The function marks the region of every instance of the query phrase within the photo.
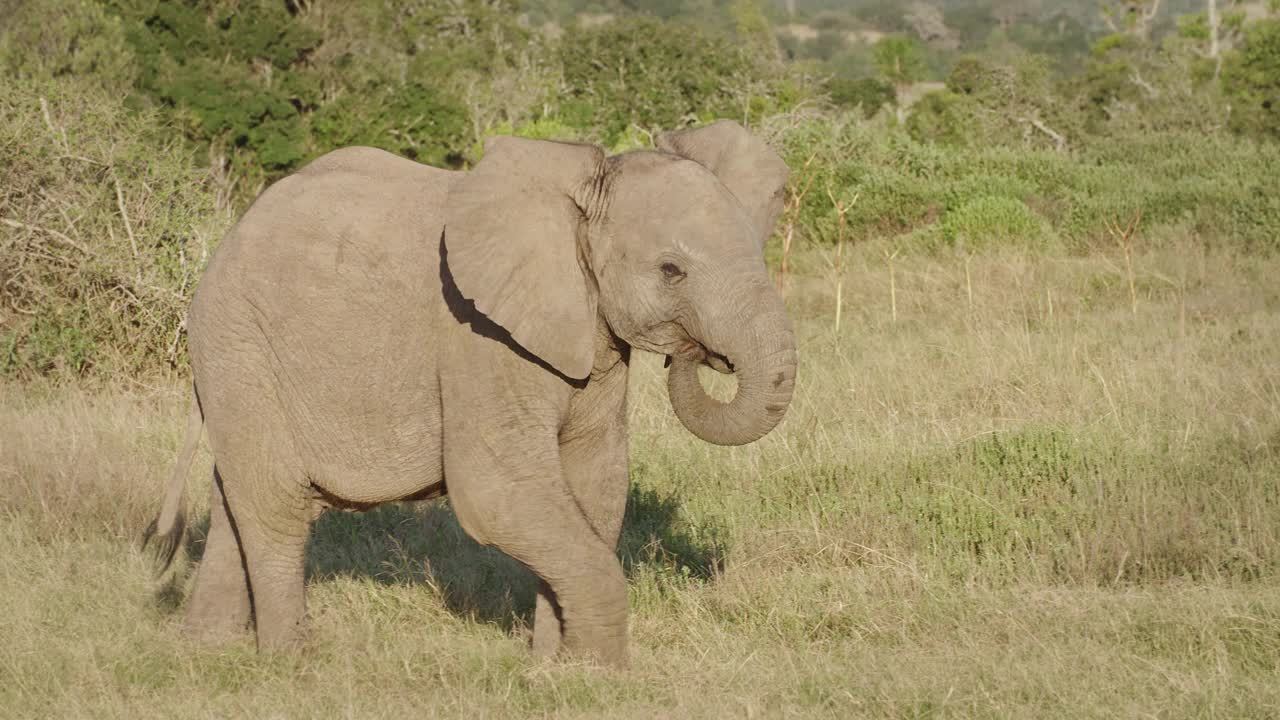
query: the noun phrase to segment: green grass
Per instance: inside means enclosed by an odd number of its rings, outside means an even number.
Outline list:
[[[801,367],[795,400],[785,422],[765,440],[739,449],[708,446],[683,431],[668,408],[659,358],[637,357],[632,390],[632,489],[621,551],[630,585],[632,668],[623,674],[530,658],[525,648],[532,587],[523,568],[462,534],[446,502],[390,506],[362,515],[329,513],[317,525],[309,555],[310,643],[300,658],[259,657],[248,640],[221,647],[189,646],[177,630],[192,563],[182,561],[173,584],[154,584],[135,540],[158,505],[161,484],[177,453],[186,409],[181,380],[140,380],[127,385],[0,385],[0,604],[0,717],[406,716],[555,717],[1276,717],[1280,711],[1280,507],[1279,260],[1211,251],[1189,241],[1135,255],[1137,302],[1131,305],[1122,260],[1113,255],[1033,256],[998,250],[968,259],[942,251],[896,259],[897,322],[889,307],[889,270],[878,245],[856,246],[847,263],[843,328],[832,328],[833,287],[823,250],[798,255],[787,293],[800,340]],[[209,456],[201,452],[192,484],[199,518],[208,484]],[[189,550],[198,558],[204,529],[197,521]]]

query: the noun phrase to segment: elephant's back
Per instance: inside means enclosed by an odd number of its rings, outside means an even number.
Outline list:
[[[439,480],[439,404],[437,399],[435,349],[442,313],[438,236],[442,227],[441,208],[451,174],[366,148],[354,148],[329,154],[266,190],[222,243],[199,289],[191,318],[193,361],[202,388],[201,372],[263,374],[260,390],[274,396],[310,480],[334,497],[353,502],[377,502],[409,494]]]

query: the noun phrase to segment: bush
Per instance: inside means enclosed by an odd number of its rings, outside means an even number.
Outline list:
[[[1083,133],[1082,118],[1057,97],[1048,57],[1022,53],[1006,64],[996,64],[974,57],[961,58],[947,77],[945,90],[929,94],[913,107],[907,122],[908,131],[916,140],[957,145],[1058,148],[1081,144]]]
[[[283,3],[254,0],[227,7],[213,2],[155,3],[142,6],[121,2],[119,10],[139,66],[137,87],[147,99],[164,107],[185,110],[193,118],[186,130],[200,143],[219,141],[245,150],[252,156],[248,161],[271,176],[299,165],[307,157],[308,137],[304,121],[305,113],[321,101],[321,84],[316,72],[303,61],[321,42],[321,34],[291,17]]]
[[[927,93],[914,105],[906,123],[906,129],[912,138],[918,141],[940,143],[951,145],[966,145],[969,141],[971,130],[972,110],[965,105],[965,99],[961,96],[946,90]]]
[[[1231,117],[1232,128],[1237,131],[1280,141],[1280,19],[1260,21],[1246,27],[1244,43],[1224,67],[1222,78],[1224,89],[1238,107]]]
[[[855,241],[897,236],[936,227],[924,236],[948,244],[963,236],[968,246],[1008,241],[1023,247],[1051,249],[1060,245],[1078,250],[1100,241],[1110,244],[1106,223],[1128,221],[1141,209],[1143,236],[1159,235],[1165,227],[1188,228],[1207,244],[1227,244],[1253,252],[1280,251],[1280,177],[1273,170],[1280,162],[1280,146],[1238,139],[1225,135],[1208,136],[1188,131],[1129,133],[1096,139],[1076,154],[1033,148],[935,144],[842,118],[811,117],[803,120],[778,121],[777,144],[794,172],[794,187],[813,182],[798,221],[804,235],[814,242],[833,242],[835,214],[825,188],[859,200],[847,216],[848,238]]]
[[[1042,251],[1052,246],[1054,241],[1053,232],[1046,220],[1034,212],[1021,200],[995,195],[985,195],[966,202],[955,210],[947,213],[942,220],[942,234],[945,241],[952,246],[978,252],[991,248],[1014,247],[1037,251]]]
[[[826,81],[826,89],[830,96],[833,104],[839,107],[851,109],[860,109],[865,118],[874,117],[884,106],[893,104],[895,100],[895,91],[892,84],[870,77],[854,79],[836,76]]]
[[[217,212],[216,190],[208,173],[197,170],[179,138],[152,113],[127,113],[118,94],[109,94],[91,81],[63,78],[37,84],[26,80],[14,81],[0,98],[0,165],[6,169],[0,195],[0,375],[132,375],[161,366],[176,367],[185,363],[181,327],[193,287],[213,244],[227,224],[227,215]]]
[[[44,0],[40,2],[18,3],[15,13],[7,21],[10,30],[0,39],[0,71],[7,77],[34,80],[71,76],[94,79],[97,84],[125,93],[132,87],[135,71],[135,61],[126,41],[123,25],[117,17],[112,16],[98,3],[85,0]]]
[[[316,111],[310,123],[314,147],[308,157],[314,157],[334,149],[355,145],[376,147],[428,164],[450,167],[460,167],[463,159],[461,152],[468,130],[468,112],[455,101],[423,83],[413,82],[403,87],[385,87],[371,91],[362,96],[348,95],[327,104]]]
[[[648,128],[671,128],[685,123],[689,118],[708,119],[723,116],[741,116],[739,85],[756,74],[752,56],[721,38],[714,37],[687,25],[645,17],[627,17],[590,29],[572,28],[563,39],[559,52],[568,91],[559,108],[562,121],[583,129],[596,129],[610,146],[632,123]]]

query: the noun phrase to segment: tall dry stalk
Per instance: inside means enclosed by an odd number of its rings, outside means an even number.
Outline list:
[[[785,295],[786,287],[785,281],[788,273],[790,256],[793,246],[795,231],[799,221],[799,217],[803,204],[803,200],[809,191],[815,179],[813,175],[808,175],[807,171],[816,157],[816,152],[810,156],[788,188],[788,197],[784,206],[784,227],[782,235],[783,249],[777,283],[777,289],[780,295]],[[807,177],[802,188],[798,182]]]
[[[1136,305],[1136,288],[1135,275],[1133,267],[1132,254],[1133,237],[1140,225],[1142,217],[1142,210],[1138,209],[1133,217],[1122,231],[1118,222],[1109,220],[1105,221],[1106,227],[1123,252],[1131,305],[1131,313],[1135,318],[1137,314]]]
[[[964,267],[968,310],[971,316],[974,309],[973,290],[970,266],[971,257],[966,254],[964,260]]]
[[[896,289],[896,276],[894,262],[900,253],[900,249],[895,249],[891,254],[886,250],[882,252],[886,259],[889,273],[891,315],[892,321],[896,326],[897,318]]]
[[[848,212],[858,201],[861,193],[855,193],[854,197],[847,203],[843,203],[837,200],[829,184],[826,191],[836,211],[838,220],[837,231],[836,255],[834,264],[835,284],[835,299],[834,330],[838,334],[841,326],[844,271],[844,251],[847,227],[846,216]]]

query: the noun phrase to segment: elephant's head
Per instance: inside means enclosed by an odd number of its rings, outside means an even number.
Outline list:
[[[598,320],[601,316],[614,335],[632,346],[672,357],[668,386],[671,403],[682,423],[701,439],[724,445],[745,444],[765,435],[781,420],[791,399],[797,362],[794,338],[785,309],[768,280],[761,250],[781,210],[787,167],[777,155],[735,122],[721,121],[701,128],[666,134],[657,139],[659,151],[641,151],[610,157],[594,146],[498,137],[487,145],[485,158],[451,190],[445,238],[449,269],[461,293],[524,348],[570,379],[588,378],[593,366]],[[707,396],[696,375],[699,364],[736,375],[738,389],[733,399],[725,404]]]

